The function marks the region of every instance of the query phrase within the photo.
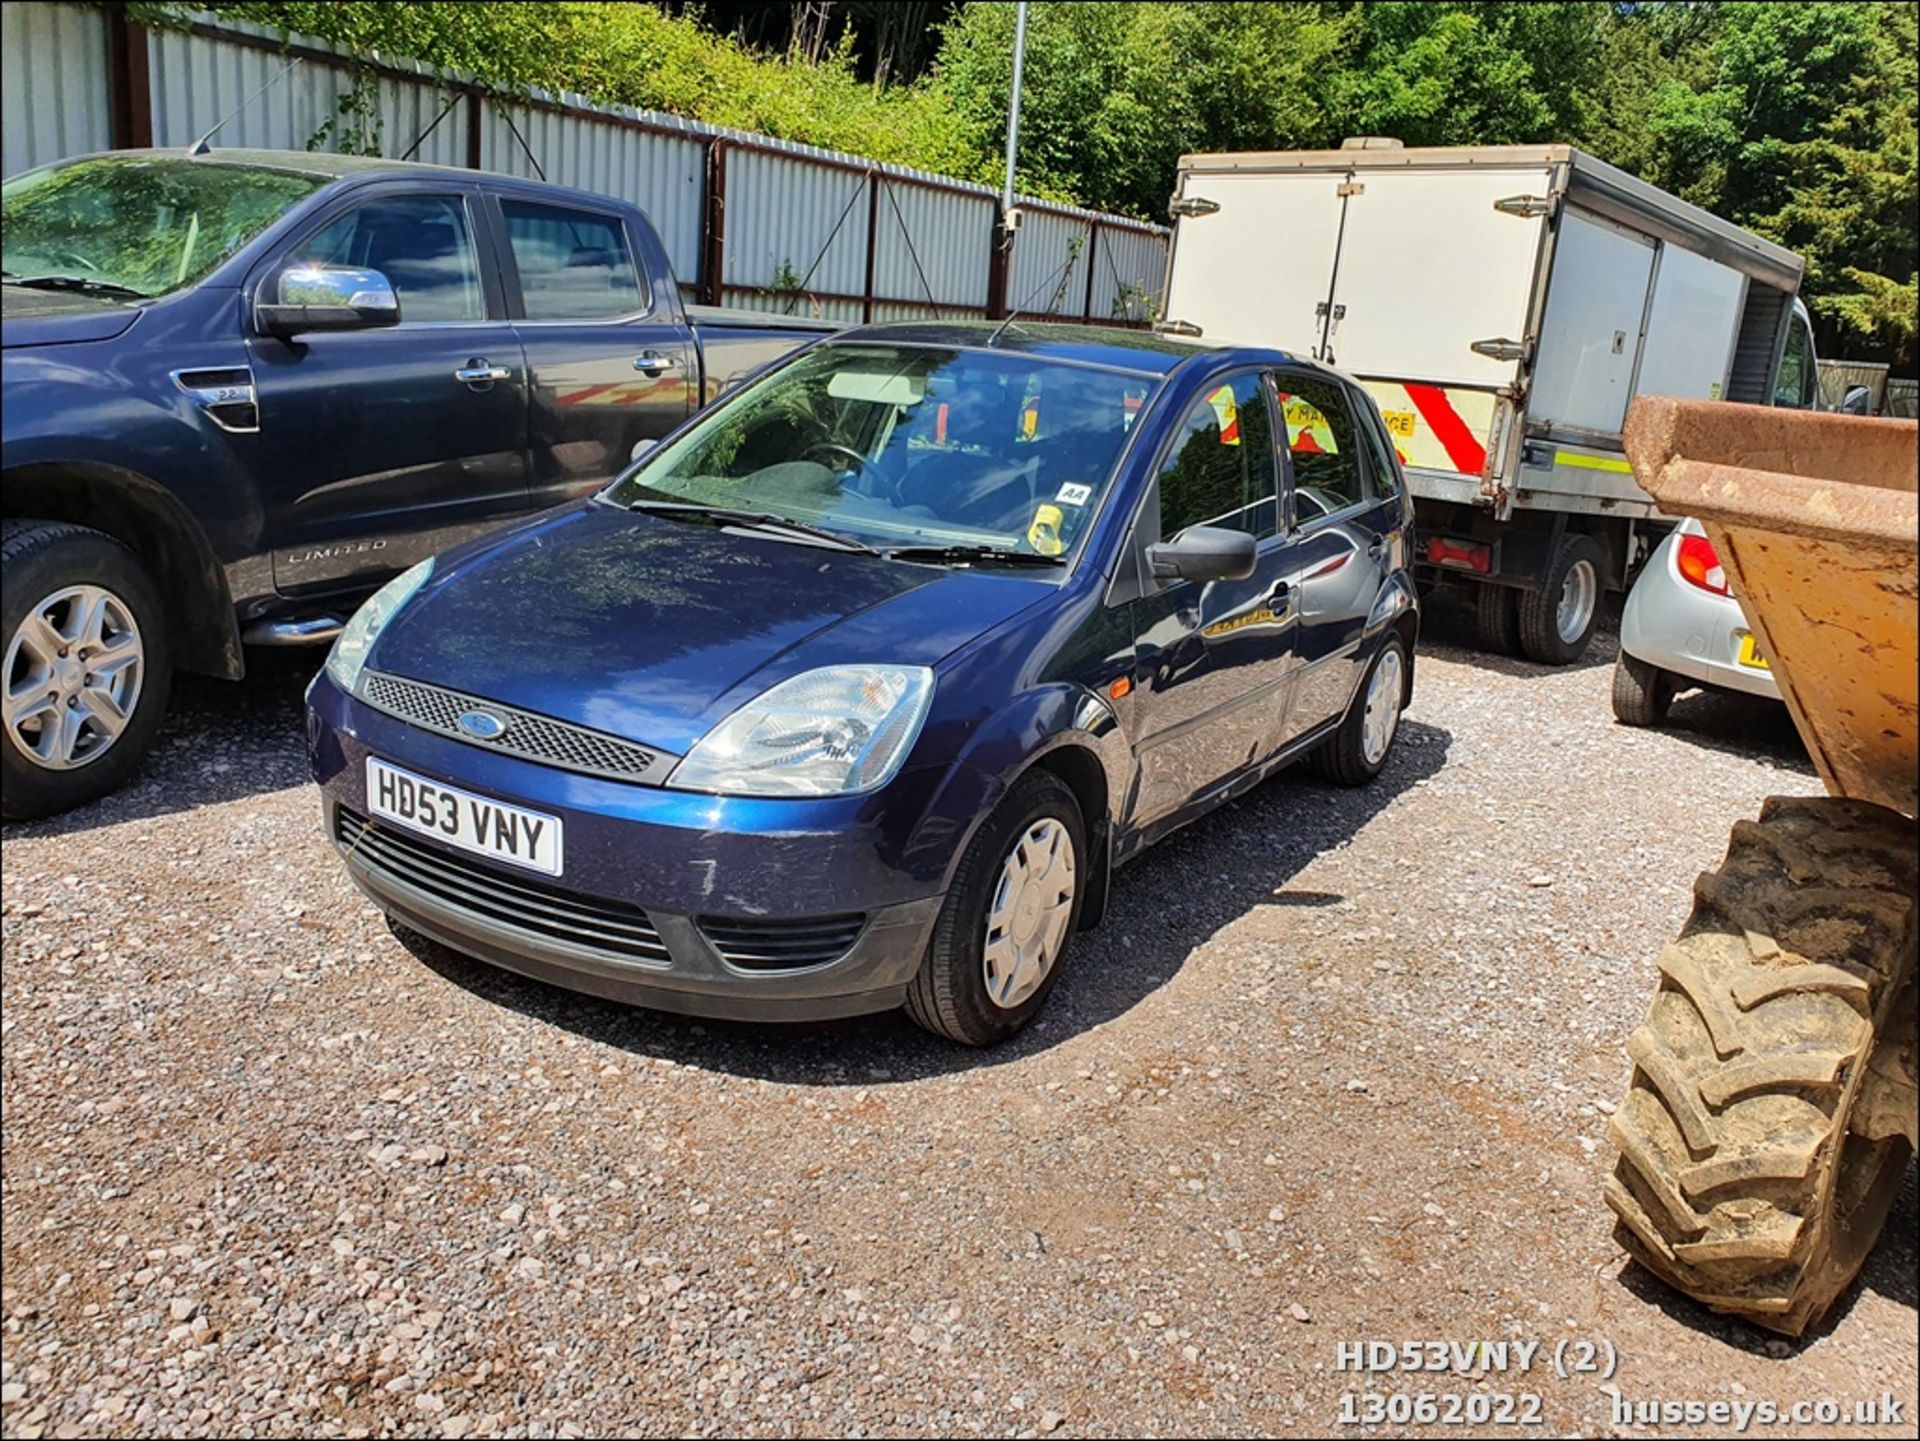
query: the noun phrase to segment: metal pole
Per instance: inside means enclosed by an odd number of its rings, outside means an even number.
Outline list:
[[[1017,6],[1016,30],[1006,151],[1005,177],[1002,198],[1003,213],[1013,208],[1015,173],[1024,55],[1024,47],[1028,8],[1026,0],[1020,0]]]

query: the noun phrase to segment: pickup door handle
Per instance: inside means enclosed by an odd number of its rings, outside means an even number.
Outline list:
[[[483,358],[477,358],[452,372],[456,380],[469,385],[485,384],[510,378],[511,372],[509,368],[490,364]]]
[[[635,370],[646,372],[654,372],[675,369],[681,365],[680,357],[670,355],[663,355],[653,351],[646,351],[634,359],[633,364]]]

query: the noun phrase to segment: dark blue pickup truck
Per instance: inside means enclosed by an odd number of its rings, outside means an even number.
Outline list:
[[[639,209],[605,197],[483,173],[374,159],[296,153],[127,151],[72,160],[11,178],[4,187],[4,326],[0,328],[0,495],[4,502],[4,815],[47,815],[113,790],[137,768],[160,723],[174,669],[241,678],[244,646],[330,640],[364,594],[417,560],[490,526],[589,493],[731,383],[832,326],[685,306],[658,236]]]

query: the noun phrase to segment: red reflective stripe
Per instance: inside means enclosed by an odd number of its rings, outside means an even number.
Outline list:
[[[1352,557],[1351,551],[1339,555],[1305,575],[1302,580],[1310,580],[1328,575],[1342,568]]]
[[[556,394],[557,403],[562,406],[573,406],[618,388],[629,382],[616,382],[612,383],[591,385],[575,391]]]
[[[1403,387],[1440,443],[1458,472],[1477,475],[1483,471],[1487,459],[1484,447],[1454,410],[1442,389],[1432,386],[1408,384]]]

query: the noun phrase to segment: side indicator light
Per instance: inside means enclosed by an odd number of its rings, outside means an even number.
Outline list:
[[[1133,687],[1133,683],[1130,677],[1122,676],[1111,683],[1108,688],[1108,694],[1113,699],[1121,699],[1130,693]]]

